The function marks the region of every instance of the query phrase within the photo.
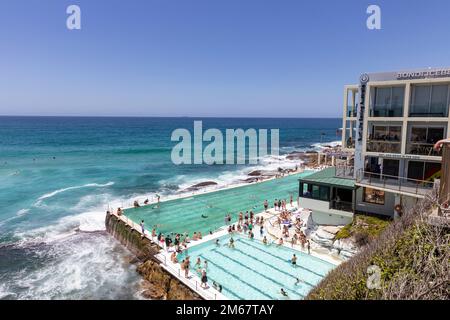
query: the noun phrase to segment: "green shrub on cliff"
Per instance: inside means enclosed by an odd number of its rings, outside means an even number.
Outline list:
[[[434,226],[429,224],[427,218],[421,214],[430,210],[430,204],[425,201],[414,211],[407,213],[402,219],[387,226],[380,236],[372,241],[355,256],[332,271],[308,294],[307,299],[437,299],[450,299],[450,235],[448,226]],[[369,289],[367,283],[369,275],[368,267],[373,265],[378,266],[381,272],[380,287],[376,289]]]

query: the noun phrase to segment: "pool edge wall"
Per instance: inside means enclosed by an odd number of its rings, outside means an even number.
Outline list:
[[[114,215],[106,213],[105,221],[106,231],[117,240],[125,247],[136,256],[138,263],[137,268],[137,272],[142,276],[145,281],[142,294],[146,298],[155,300],[159,299],[166,300],[203,300],[200,296],[163,268],[155,257],[160,249],[147,238],[142,238],[141,234]]]

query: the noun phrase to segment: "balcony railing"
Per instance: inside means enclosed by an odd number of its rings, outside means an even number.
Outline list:
[[[427,143],[422,143],[410,142],[407,146],[407,153],[410,154],[415,155],[436,156],[442,156],[442,152],[441,151],[437,151],[433,148],[433,144]]]
[[[335,176],[341,178],[355,179],[354,178],[354,168],[353,166],[349,166],[339,165],[340,166],[336,166],[335,172]]]
[[[352,202],[343,201],[339,200],[332,200],[330,206],[331,209],[334,209],[342,211],[353,212],[353,206]]]
[[[367,151],[369,152],[390,153],[400,153],[401,151],[401,142],[399,141],[376,140],[368,140],[367,143]]]
[[[394,109],[383,107],[374,107],[370,109],[370,116],[373,117],[402,117],[403,115],[403,110],[402,108],[398,108]]]
[[[432,181],[418,180],[405,177],[395,176],[376,173],[364,171],[360,169],[356,174],[356,182],[365,185],[375,187],[417,195],[423,196],[434,188],[435,183]]]

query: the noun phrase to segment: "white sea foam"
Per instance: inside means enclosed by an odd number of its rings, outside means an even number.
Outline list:
[[[329,147],[335,147],[340,146],[342,145],[342,141],[340,140],[331,142],[318,143],[312,144],[312,147],[316,150],[320,150],[325,149]]]
[[[115,240],[103,234],[78,234],[66,239],[55,242],[50,246],[42,246],[31,249],[42,258],[34,259],[44,259],[45,263],[38,269],[32,269],[12,274],[3,285],[0,292],[3,296],[7,296],[12,290],[18,299],[105,299],[132,298],[135,292],[133,287],[139,280],[133,266],[128,264],[124,258],[130,255],[125,249],[121,248]],[[15,290],[11,288],[20,288]]]
[[[35,206],[39,206],[42,202],[44,200],[53,197],[58,194],[71,190],[79,189],[84,188],[91,188],[95,187],[100,188],[110,186],[114,184],[114,182],[107,182],[109,183],[101,184],[95,183],[91,183],[79,186],[73,186],[56,190],[49,193],[45,194],[38,198],[36,204],[35,202]]]
[[[18,217],[19,217],[23,216],[29,212],[31,210],[29,209],[22,209],[20,210],[16,213],[17,218]]]

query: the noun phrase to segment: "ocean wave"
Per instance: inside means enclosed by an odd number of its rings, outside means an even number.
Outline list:
[[[37,201],[34,206],[39,206],[42,202],[44,200],[53,197],[58,194],[71,190],[86,188],[97,187],[102,188],[100,187],[105,187],[110,186],[114,184],[114,182],[107,182],[109,183],[101,184],[95,183],[91,183],[79,186],[75,186],[59,189],[43,195],[37,199]]]
[[[340,146],[342,145],[342,141],[340,140],[336,141],[328,142],[319,143],[317,143],[310,145],[316,150],[320,150],[325,149],[329,147],[335,147]]]
[[[120,246],[117,241],[104,234],[98,233],[79,233],[69,237],[49,244],[17,244],[2,248],[6,254],[11,255],[20,267],[11,266],[11,271],[0,287],[0,298],[27,299],[134,299],[140,279],[133,266],[128,263],[131,258],[130,253]],[[122,287],[124,290],[115,290]],[[36,269],[34,265],[41,266]]]

